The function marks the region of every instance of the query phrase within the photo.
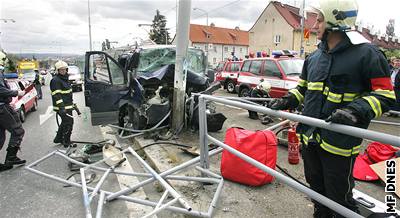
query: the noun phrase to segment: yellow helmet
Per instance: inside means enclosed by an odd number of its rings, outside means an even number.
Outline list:
[[[269,93],[269,92],[271,88],[271,84],[267,81],[264,80],[264,81],[260,83],[257,85],[257,89],[261,90],[267,93]]]
[[[358,5],[356,0],[320,0],[318,5],[311,7],[316,10],[324,16],[324,20],[326,23],[326,29],[332,31],[344,31],[349,30],[356,25],[355,24],[358,12]]]
[[[55,63],[55,69],[58,74],[58,70],[62,68],[64,68],[68,69],[68,64],[66,62],[59,60],[59,61]]]

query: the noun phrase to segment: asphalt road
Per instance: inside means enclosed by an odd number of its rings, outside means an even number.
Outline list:
[[[24,169],[24,167],[19,167],[8,171],[0,173],[0,217],[4,218],[9,217],[44,217],[84,217],[81,190],[74,188],[64,188],[62,184],[33,174]],[[39,116],[45,114],[49,106],[51,106],[51,99],[49,87],[47,84],[43,88],[44,99],[39,101],[39,107],[38,111],[28,113],[25,122],[23,125],[26,133],[22,145],[22,150],[19,154],[20,157],[25,159],[30,163],[57,149],[63,149],[54,145],[52,141],[56,133],[57,127],[54,114],[45,122],[41,126]],[[91,141],[99,141],[104,139],[99,127],[93,127],[90,123],[90,115],[87,108],[84,107],[84,101],[83,92],[76,92],[74,95],[74,100],[80,107],[83,112],[83,116],[79,117],[75,114],[75,122],[72,136],[72,140]],[[38,169],[65,178],[71,174],[66,162],[60,158],[55,157],[44,162],[38,166]],[[104,207],[103,217],[128,217],[128,214],[125,202],[119,201],[114,202],[116,203],[108,204]],[[111,176],[105,184],[105,189],[115,191],[119,189],[118,182],[115,176]],[[0,162],[5,161],[6,145],[0,152]]]

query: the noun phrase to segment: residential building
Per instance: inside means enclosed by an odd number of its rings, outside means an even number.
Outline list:
[[[382,36],[378,36],[377,34],[373,34],[369,29],[365,28],[357,28],[360,33],[368,40],[373,44],[374,44],[383,49],[389,50],[400,49],[400,45],[399,38],[396,37],[394,38]]]
[[[249,48],[250,52],[265,51],[269,54],[274,50],[280,50],[284,49],[300,51],[302,34],[301,23],[300,9],[296,7],[276,1],[271,1],[263,11],[249,31]],[[303,44],[305,55],[315,50],[318,42],[316,36],[316,32],[312,28],[316,20],[317,14],[308,12],[305,21],[305,27],[306,31],[310,31],[309,39],[305,39]]]
[[[208,56],[208,61],[209,65],[215,66],[221,61],[226,60],[232,58],[232,51],[236,57],[243,60],[248,53],[249,41],[248,32],[241,30],[237,27],[234,29],[216,27],[213,23],[209,26],[194,24],[190,24],[189,41],[189,45],[193,47],[199,48],[206,52]],[[176,36],[172,43],[175,44]]]

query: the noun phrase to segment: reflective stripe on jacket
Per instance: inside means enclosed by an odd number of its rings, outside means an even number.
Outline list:
[[[356,111],[361,120],[357,126],[361,128],[368,128],[370,120],[389,110],[395,99],[393,88],[390,81],[390,75],[388,63],[382,53],[375,46],[368,43],[356,45],[352,45],[346,36],[334,49],[328,51],[326,42],[321,42],[318,49],[314,52],[305,60],[302,73],[297,87],[289,91],[290,94],[295,96],[299,103],[304,103],[303,115],[321,119],[325,119],[333,113],[338,108],[348,107]],[[350,156],[359,153],[360,146],[362,139],[335,132],[306,125],[299,123],[297,131],[303,143],[307,144],[310,139],[314,137],[323,149],[331,153],[343,156]]]
[[[54,111],[65,110],[73,110],[73,101],[72,96],[73,94],[70,82],[68,80],[68,75],[65,76],[57,75],[55,76],[54,76],[50,83],[51,95],[52,95],[53,109]]]

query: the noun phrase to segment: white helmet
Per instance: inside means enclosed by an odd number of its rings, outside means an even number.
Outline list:
[[[59,60],[59,61],[55,63],[55,69],[58,74],[58,70],[62,68],[64,68],[68,69],[68,64],[66,62]]]
[[[263,81],[257,85],[257,89],[261,90],[267,93],[269,93],[271,89],[271,84],[267,81],[263,80],[265,81]]]
[[[356,0],[320,0],[319,5],[311,6],[314,12],[319,12],[324,16],[324,20],[326,24],[326,29],[330,31],[345,31],[350,29],[355,26],[355,24],[358,12],[358,5]]]
[[[7,59],[6,54],[1,51],[0,52],[0,65],[4,67],[6,63]]]

